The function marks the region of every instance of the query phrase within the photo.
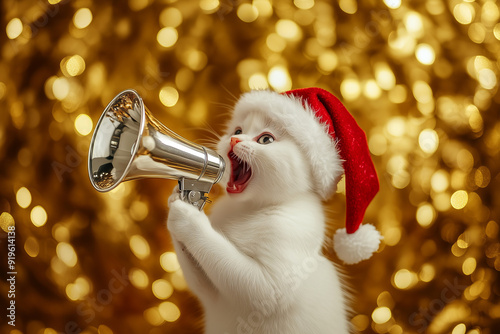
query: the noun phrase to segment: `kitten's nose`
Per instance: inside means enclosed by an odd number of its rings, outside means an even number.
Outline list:
[[[235,146],[237,143],[241,142],[241,140],[235,137],[231,137],[231,143],[230,141],[231,147],[231,148]]]

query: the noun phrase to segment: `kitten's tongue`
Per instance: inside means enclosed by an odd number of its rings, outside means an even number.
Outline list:
[[[228,154],[231,164],[231,172],[230,179],[227,185],[227,192],[232,193],[241,193],[247,186],[252,173],[250,166],[246,163],[237,157],[235,153],[231,150]]]

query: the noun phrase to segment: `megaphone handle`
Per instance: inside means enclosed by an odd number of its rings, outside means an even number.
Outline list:
[[[210,201],[206,195],[210,191],[213,184],[209,182],[195,180],[183,178],[178,179],[179,186],[180,198],[184,201],[193,205],[197,207],[201,211],[206,203]]]

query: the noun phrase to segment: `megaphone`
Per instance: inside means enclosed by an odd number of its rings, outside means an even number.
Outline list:
[[[88,160],[88,169],[90,180],[94,188],[101,192],[107,192],[118,186],[121,182],[131,180],[143,178],[162,178],[178,180],[180,195],[183,200],[196,206],[201,210],[208,199],[207,195],[213,185],[221,179],[225,169],[225,160],[213,150],[204,146],[191,142],[172,131],[157,120],[145,106],[142,99],[135,90],[125,90],[117,95],[106,107],[97,124],[93,134],[90,146]]]

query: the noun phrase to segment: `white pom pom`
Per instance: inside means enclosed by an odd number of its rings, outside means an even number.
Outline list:
[[[380,244],[380,240],[383,238],[373,225],[369,224],[362,224],[355,233],[347,234],[346,229],[345,228],[339,229],[335,232],[333,239],[333,247],[338,257],[346,264],[355,264],[371,257],[374,252],[378,250]]]

